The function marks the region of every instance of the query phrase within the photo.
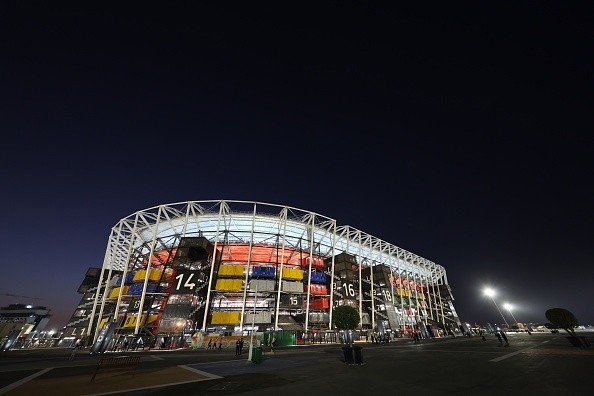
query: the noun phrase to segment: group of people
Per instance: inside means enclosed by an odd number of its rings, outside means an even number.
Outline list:
[[[241,355],[242,355],[244,342],[243,338],[241,338],[236,341],[236,347],[235,354],[236,356]]]
[[[366,342],[369,342],[369,336],[370,338],[372,343],[389,343],[389,338],[390,338],[388,334],[381,334],[371,333],[370,335],[366,334]]]
[[[217,337],[219,338],[215,339],[214,344],[212,338],[210,338],[206,349],[216,349],[220,350],[222,349],[223,337]],[[218,342],[218,347],[217,345]]]
[[[215,338],[217,339],[210,338],[206,347],[206,349],[210,349],[214,350],[216,349],[221,350],[222,348],[223,342],[223,338],[222,336],[220,337]],[[244,342],[243,338],[240,338],[236,340],[236,341],[235,355],[241,355],[243,354],[243,350]]]

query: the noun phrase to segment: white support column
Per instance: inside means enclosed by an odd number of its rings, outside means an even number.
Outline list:
[[[308,262],[309,262],[308,269],[307,297],[306,304],[305,332],[309,331],[308,330],[309,320],[309,309],[311,290],[311,271],[313,258],[313,254],[314,234],[315,236],[314,229],[315,216],[313,213],[311,216],[311,223],[309,231],[310,232],[309,249],[309,254],[310,254]]]
[[[242,305],[240,323],[240,328],[243,332],[243,323],[244,319],[245,307],[247,299],[247,293],[249,272],[251,267],[251,260],[253,244],[255,225],[255,221],[257,210],[257,204],[254,203],[252,218],[252,224],[251,226],[250,237],[248,255],[248,259],[246,267],[246,273],[244,279],[243,301]],[[253,329],[253,323],[252,326]],[[251,352],[251,346],[250,349]]]
[[[250,342],[247,361],[248,363],[251,362],[252,358],[253,348],[253,339],[255,323],[256,310],[257,300],[258,288],[256,287],[254,294],[253,310],[253,314],[251,327],[250,334]]]
[[[334,274],[335,266],[335,260],[336,230],[336,223],[337,222],[333,221],[332,233],[331,260],[331,269],[330,274],[331,278],[330,289],[329,294],[330,292],[329,311],[329,329],[332,330],[333,328],[333,321],[332,323],[334,303],[333,305],[334,297],[334,286],[335,278],[334,280],[335,272]]]
[[[205,305],[204,315],[202,327],[202,331],[205,332],[206,330],[206,322],[207,322],[210,303],[212,289],[212,285],[214,272],[214,268],[216,263],[218,242],[220,233],[220,228],[221,218],[223,214],[225,202],[221,200],[220,204],[216,230],[215,237],[215,241],[213,251],[213,255],[211,261],[211,266],[210,270],[208,286],[207,291],[207,295]]]
[[[281,218],[283,222],[283,230],[282,234],[283,240],[282,245],[281,256],[280,269],[278,274],[275,274],[275,277],[279,279],[277,290],[275,310],[275,314],[274,329],[276,331],[278,327],[278,323],[280,311],[280,300],[281,296],[282,282],[281,275],[284,267],[285,257],[286,238],[287,216],[287,209],[283,208],[281,212]]]
[[[358,267],[358,278],[359,288],[358,292],[359,296],[359,314],[360,318],[362,317],[363,307],[363,302],[364,296],[362,288],[362,260],[363,262],[362,255],[362,244],[363,244],[361,232],[357,229],[358,247],[358,253],[356,259]],[[375,327],[374,306],[373,297],[371,297],[372,307],[372,326]]]
[[[152,262],[157,236],[157,231],[159,228],[161,217],[162,206],[158,208],[157,221],[153,228],[154,232],[151,242],[150,247],[150,252],[148,257],[145,277],[139,307],[137,314],[137,319],[134,334],[138,334],[139,329],[142,322],[142,313],[144,309],[144,305],[146,297],[146,292],[152,266]],[[146,317],[148,321],[148,311],[153,307],[148,307]]]
[[[374,325],[373,327],[373,331],[375,331],[375,296],[374,291],[375,293],[374,284],[374,262],[372,257],[370,257],[368,263],[368,267],[370,271],[370,290],[371,308],[373,319],[372,321]],[[370,244],[370,256],[371,256],[372,252],[372,248]],[[362,316],[362,311],[360,314],[361,318]],[[370,242],[371,244],[371,240],[370,238]]]
[[[101,316],[103,311],[103,307],[105,303],[107,291],[107,283],[103,288],[103,293],[102,291],[102,287],[104,276],[104,272],[108,267],[111,269],[113,265],[112,261],[108,259],[111,255],[112,247],[112,236],[114,232],[112,228],[112,230],[107,245],[103,264],[101,270],[100,276],[91,313],[87,330],[87,334],[91,333],[93,323],[97,306],[98,305],[99,297],[102,292],[102,302],[97,320],[97,325],[93,337],[93,342],[97,337],[99,330],[100,332],[99,326],[101,322]],[[121,221],[120,223],[120,230],[121,228]]]

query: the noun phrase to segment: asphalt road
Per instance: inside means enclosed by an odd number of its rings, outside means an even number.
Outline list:
[[[363,365],[345,365],[340,345],[327,344],[280,349],[272,353],[265,353],[262,363],[256,364],[247,361],[247,354],[235,357],[234,350],[209,351],[203,350],[148,351],[125,353],[142,357],[136,371],[98,372],[95,381],[90,381],[101,356],[91,355],[83,350],[72,360],[68,359],[70,351],[65,349],[9,351],[0,353],[0,395],[59,394],[63,396],[101,394],[142,395],[317,395],[443,395],[561,395],[594,394],[594,348],[578,348],[571,345],[564,334],[536,333],[508,334],[510,347],[499,346],[495,336],[489,335],[486,342],[479,337],[463,337],[425,340],[418,344],[408,339],[385,344],[363,344]],[[594,333],[584,333],[590,342],[594,346]]]

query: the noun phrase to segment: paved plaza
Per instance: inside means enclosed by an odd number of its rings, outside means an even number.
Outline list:
[[[594,348],[574,348],[563,334],[537,333],[511,333],[509,347],[500,346],[494,336],[488,335],[486,342],[479,337],[442,338],[415,343],[410,339],[402,339],[386,344],[360,344],[363,348],[363,365],[346,365],[339,344],[319,344],[285,348],[265,353],[261,363],[255,364],[247,361],[247,354],[236,357],[231,349],[218,351],[196,350],[141,351],[125,353],[141,355],[140,364],[135,372],[110,371],[99,374],[91,381],[100,357],[82,350],[73,361],[68,359],[70,351],[65,349],[12,351],[0,353],[0,395],[58,394],[63,396],[112,394],[129,395],[277,395],[281,394],[334,395],[421,394],[444,395],[499,395],[504,393],[516,395],[562,395],[594,393]],[[594,338],[592,333],[584,335],[593,343]]]

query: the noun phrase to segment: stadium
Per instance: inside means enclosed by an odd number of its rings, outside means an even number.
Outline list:
[[[207,335],[234,336],[275,332],[287,345],[315,340],[336,341],[337,329],[333,326],[332,307],[349,304],[357,309],[361,318],[358,336],[397,337],[418,332],[427,337],[439,337],[460,325],[453,303],[453,298],[444,268],[436,263],[352,227],[339,225],[335,220],[313,212],[292,207],[266,203],[243,201],[210,200],[184,202],[162,205],[139,211],[119,221],[111,230],[98,283],[87,291],[88,304],[84,318],[71,327],[73,336],[103,342],[103,349],[125,342],[183,347],[196,342],[196,333],[205,341]]]

